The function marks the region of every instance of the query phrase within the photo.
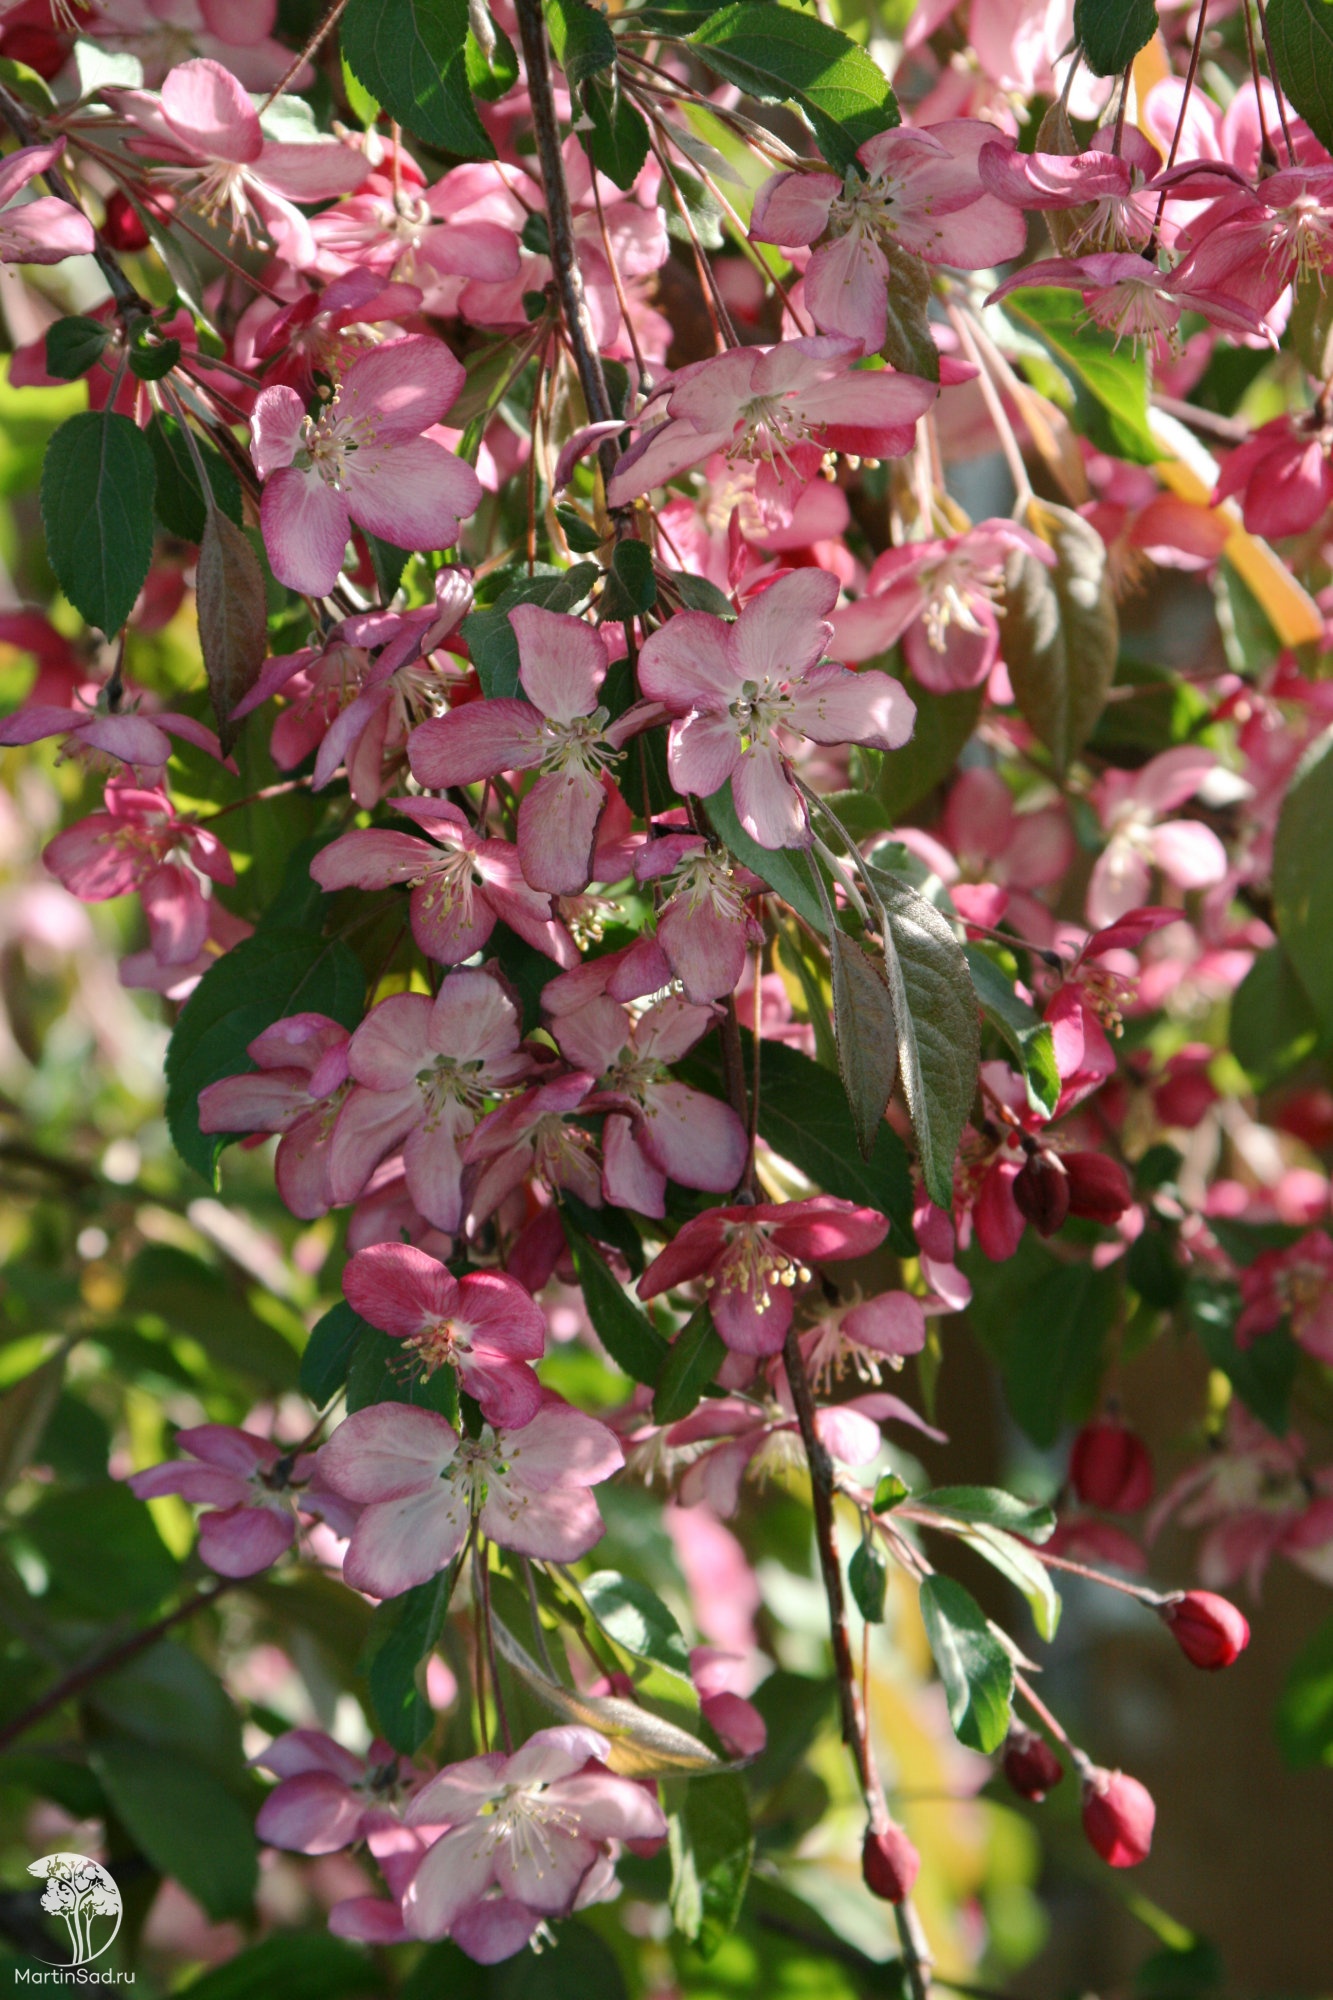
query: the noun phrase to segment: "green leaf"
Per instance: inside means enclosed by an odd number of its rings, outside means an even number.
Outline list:
[[[1159,462],[1164,454],[1149,427],[1147,361],[1090,324],[1077,293],[1057,287],[1023,288],[1007,297],[1002,310],[1018,325],[1034,333],[1072,379],[1076,397],[1093,406],[1084,414],[1101,419],[1107,430],[1106,443],[1119,456],[1145,465]]]
[[[48,554],[62,591],[84,619],[112,639],[123,626],[146,577],[153,553],[153,506],[156,478],[152,450],[133,420],[109,411],[89,411],[68,418],[52,435],[45,454],[41,482],[41,508]]]
[[[600,608],[603,619],[622,622],[628,621],[652,609],[657,599],[657,587],[651,550],[646,543],[636,540],[624,540],[617,545],[606,581]]]
[[[646,1584],[611,1570],[603,1570],[583,1581],[579,1587],[583,1600],[594,1619],[619,1648],[632,1655],[662,1667],[686,1680],[690,1678],[689,1648],[677,1622],[667,1607]]]
[[[887,1472],[880,1476],[875,1486],[871,1508],[877,1514],[893,1509],[909,1496],[910,1489],[897,1473]]]
[[[1152,40],[1158,25],[1156,0],[1074,0],[1074,31],[1088,66],[1099,76],[1119,75],[1131,64],[1136,54]]]
[[[619,1250],[635,1279],[642,1275],[646,1262],[642,1240],[627,1211],[610,1205],[597,1209],[592,1208],[570,1190],[562,1190],[561,1203],[578,1228],[595,1243]]]
[[[1030,1106],[1049,1119],[1053,1115],[1061,1093],[1061,1081],[1056,1063],[1052,1030],[1026,1002],[1022,1001],[988,952],[980,945],[969,943],[964,946],[976,995],[986,1020],[993,1026],[1017,1058],[1023,1072]]]
[[[646,1313],[630,1299],[595,1246],[573,1222],[567,1211],[562,1211],[562,1221],[589,1316],[601,1342],[616,1365],[634,1380],[651,1385],[659,1378],[668,1344]]]
[[[556,60],[564,71],[571,90],[576,90],[593,76],[615,64],[616,43],[607,17],[587,0],[544,0],[543,10]]]
[[[747,1791],[740,1778],[730,1773],[689,1780],[681,1810],[670,1819],[670,1848],[672,1863],[671,1911],[675,1928],[692,1942],[704,1959],[714,1955],[733,1929],[741,1913],[754,1850]]]
[[[572,506],[564,504],[556,507],[556,515],[570,549],[577,554],[589,554],[601,548],[604,537],[596,527],[589,526]]]
[[[1285,1761],[1295,1769],[1333,1765],[1333,1617],[1325,1621],[1292,1663],[1275,1715],[1278,1740]]]
[[[22,1520],[23,1535],[36,1549],[48,1571],[53,1591],[79,1612],[103,1617],[149,1613],[178,1586],[179,1568],[160,1536],[147,1507],[119,1481],[109,1479],[81,1486],[52,1489]]]
[[[916,1254],[911,1221],[914,1198],[905,1148],[887,1123],[881,1125],[869,1160],[862,1157],[840,1079],[797,1050],[776,1041],[763,1042],[758,1130],[768,1145],[824,1192],[877,1209],[891,1219],[890,1246],[902,1254]],[[721,1095],[721,1071],[694,1056],[686,1061],[702,1079],[701,1086]],[[740,1031],[746,1076],[752,1075],[753,1041],[748,1030]]]
[[[933,293],[933,278],[923,259],[897,248],[888,257],[886,335],[879,352],[893,368],[937,383],[939,379],[939,349],[930,331],[929,308]]]
[[[1278,78],[1287,97],[1325,147],[1333,151],[1333,0],[1269,0],[1267,20]]]
[[[217,1158],[227,1142],[225,1135],[203,1135],[198,1126],[198,1094],[208,1083],[249,1070],[248,1045],[265,1027],[294,1012],[322,1012],[351,1029],[360,1022],[366,982],[359,962],[344,942],[285,928],[266,930],[262,924],[251,937],[236,945],[207,972],[183,1008],[168,1046],[166,1061],[168,1124],[177,1153],[206,1179],[214,1182]]]
[[[1098,721],[1114,678],[1119,644],[1119,629],[1106,544],[1093,526],[1068,507],[1033,498],[1027,505],[1025,523],[1055,553],[1054,569],[1028,554],[1011,556],[1006,571],[1001,643],[1018,708],[1052,757],[1057,773],[1063,776]]]
[[[597,77],[585,84],[583,93],[585,113],[591,121],[591,130],[580,129],[579,137],[594,166],[622,189],[630,188],[641,172],[649,151],[650,135],[646,121],[623,93],[612,90]]]
[[[153,456],[157,480],[154,503],[157,517],[168,532],[196,545],[202,541],[206,522],[206,505],[192,458],[176,419],[155,413],[145,433]],[[206,439],[196,439],[215,503],[238,528],[244,519],[240,487],[229,465]]]
[[[131,372],[138,380],[151,381],[161,380],[173,370],[180,361],[182,352],[181,342],[174,338],[167,338],[150,345],[141,339],[129,347],[127,357]]]
[[[404,1352],[403,1343],[371,1326],[365,1326],[347,1372],[346,1401],[349,1413],[385,1402],[396,1402],[432,1410],[454,1424],[458,1416],[458,1390],[456,1372],[452,1366],[442,1365],[426,1377]]]
[[[972,1595],[952,1578],[936,1575],[925,1578],[920,1587],[921,1611],[930,1645],[944,1684],[951,1722],[960,1741],[986,1755],[997,1749],[1008,1731],[1013,1687],[1013,1662],[990,1630]]]
[[[1247,1409],[1277,1437],[1285,1437],[1290,1423],[1290,1403],[1299,1353],[1286,1324],[1256,1338],[1247,1348],[1238,1346],[1234,1332],[1242,1301],[1236,1285],[1198,1272],[1186,1281],[1184,1296],[1185,1313],[1212,1365],[1224,1373]]]
[[[968,963],[947,919],[921,895],[897,878],[870,867],[867,873],[882,906],[885,923],[885,959],[900,1074],[917,1141],[924,1181],[932,1200],[947,1210],[952,1206],[954,1161],[975,1094],[980,1050],[978,1014]]]
[[[801,850],[785,848],[771,849],[758,845],[739,823],[729,781],[702,802],[714,829],[736,860],[756,874],[821,935],[827,935],[827,923],[822,902],[812,876],[812,863]]]
[[[860,145],[900,122],[894,93],[878,65],[846,35],[810,14],[741,0],[716,12],[688,38],[712,69],[752,97],[764,102],[793,102],[806,114],[826,159],[841,172],[852,168]]]
[[[222,751],[231,752],[239,725],[233,723],[233,712],[257,683],[269,650],[263,569],[246,533],[214,505],[208,511],[196,568],[196,607],[200,646]]]
[[[468,0],[351,0],[342,18],[340,33],[343,56],[355,76],[385,110],[420,139],[468,159],[493,159],[496,151],[474,109],[467,71]]]
[[[1039,1240],[1028,1236],[1014,1257],[999,1265],[971,1253],[964,1260],[974,1293],[968,1316],[972,1329],[999,1362],[1009,1407],[1022,1429],[1041,1448],[1053,1446],[1064,1422],[1080,1419],[1091,1407],[1101,1375],[1105,1343],[1120,1307],[1122,1288],[1115,1269],[1097,1270],[1086,1264],[1057,1265]]]
[[[460,1568],[460,1558],[455,1558],[439,1576],[379,1605],[373,1614],[367,1650],[367,1677],[378,1728],[397,1751],[413,1756],[433,1731],[435,1716],[426,1692],[426,1667],[442,1630]]]
[[[111,1728],[160,1749],[189,1755],[232,1787],[245,1781],[246,1765],[238,1714],[220,1681],[193,1652],[175,1641],[162,1640],[125,1666],[95,1683],[84,1699]]]
[[[1317,1051],[1327,1036],[1285,950],[1279,943],[1258,955],[1231,1001],[1229,1036],[1232,1051],[1257,1088],[1266,1088],[1290,1074]]]
[[[891,823],[904,817],[950,775],[980,716],[982,690],[972,689],[940,696],[921,687],[909,674],[899,674],[916,707],[916,720],[912,737],[902,748],[884,754],[876,791]],[[871,661],[870,666],[889,670],[890,654]]]
[[[530,1951],[520,1953],[495,1970],[486,1991],[491,2000],[629,2000],[624,1976],[609,1945],[582,1920],[566,1920],[556,1927],[555,1942],[538,1955]],[[452,1976],[446,1984],[423,1987],[422,2000],[469,2000],[471,1994]]]
[[[383,1992],[381,1973],[370,1954],[326,1933],[281,1931],[208,1970],[179,1991],[179,2000],[275,2000],[340,2000],[343,1995]]]
[[[1021,1539],[997,1527],[978,1524],[962,1529],[958,1537],[1009,1580],[1027,1599],[1039,1635],[1048,1642],[1054,1639],[1063,1605],[1049,1573],[1037,1554]]]
[[[461,634],[467,645],[486,697],[514,697],[520,693],[518,644],[507,613],[521,604],[532,603],[554,612],[572,612],[584,601],[601,571],[595,563],[580,563],[567,570],[551,568],[507,586],[493,604],[470,615],[461,626]]]
[[[342,84],[349,108],[363,128],[369,130],[375,123],[380,113],[381,108],[374,96],[360,83],[349,66],[345,54],[340,53],[340,67]]]
[[[653,1400],[653,1420],[660,1425],[675,1424],[691,1413],[713,1381],[728,1351],[714,1326],[707,1303],[698,1308],[670,1344],[658,1378]]]
[[[253,1311],[235,1277],[176,1245],[148,1243],[135,1257],[129,1271],[126,1308],[138,1317],[148,1314],[161,1319],[172,1332],[183,1333],[203,1347],[214,1362],[226,1369],[252,1378],[270,1389],[294,1388],[299,1378],[299,1360],[287,1337]]]
[[[934,1488],[914,1496],[913,1503],[967,1523],[999,1528],[1038,1543],[1048,1540],[1056,1525],[1054,1512],[1048,1505],[1030,1502],[996,1487],[964,1485]]]
[[[895,1015],[882,956],[877,961],[859,945],[835,929],[830,932],[830,948],[834,1027],[839,1069],[863,1158],[870,1158],[889,1103],[898,1070]]]
[[[46,373],[60,380],[74,380],[85,374],[100,358],[113,332],[107,323],[81,315],[71,315],[54,322],[47,330],[45,337]]]
[[[258,1878],[257,1853],[250,1811],[209,1771],[180,1752],[150,1748],[135,1738],[116,1736],[101,1739],[90,1748],[89,1759],[119,1818],[155,1869],[175,1880],[202,1905],[213,1921],[248,1916]]]
[[[302,1393],[318,1408],[325,1408],[344,1387],[354,1357],[369,1327],[345,1300],[341,1300],[320,1318],[312,1329],[300,1363],[299,1385]]]
[[[867,1535],[857,1546],[848,1564],[848,1580],[853,1598],[865,1622],[884,1623],[888,1572],[886,1559],[878,1543]]]
[[[468,35],[465,62],[468,84],[474,96],[488,102],[498,101],[512,88],[518,77],[518,60],[512,42],[491,16],[488,23],[494,43],[488,58],[470,26]]]
[[[1274,842],[1272,884],[1277,929],[1283,946],[1325,1032],[1333,1031],[1333,868],[1329,863],[1328,828],[1333,822],[1333,728],[1316,739],[1299,764],[1284,800]]]

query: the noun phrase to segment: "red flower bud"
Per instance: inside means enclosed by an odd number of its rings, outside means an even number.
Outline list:
[[[1240,1610],[1223,1597],[1206,1591],[1190,1591],[1174,1595],[1159,1607],[1159,1614],[1187,1658],[1195,1665],[1206,1670],[1214,1671],[1232,1665],[1250,1641],[1250,1626]]]
[[[1064,1777],[1064,1767],[1048,1743],[1039,1734],[1014,1721],[1011,1725],[1002,1758],[1002,1769],[1008,1782],[1019,1796],[1038,1802]]]
[[[1137,1435],[1115,1419],[1104,1416],[1085,1425],[1077,1434],[1071,1451],[1069,1477],[1076,1494],[1085,1504],[1120,1513],[1137,1512],[1151,1500],[1154,1484],[1153,1468],[1147,1449]]]
[[[127,196],[121,190],[115,190],[107,198],[102,233],[104,239],[111,248],[121,251],[136,251],[146,247],[150,239],[142,220]]]
[[[910,1894],[920,1868],[920,1857],[912,1841],[900,1827],[890,1824],[882,1834],[867,1827],[863,1848],[863,1879],[873,1895],[891,1903],[900,1903]]]
[[[1069,1209],[1072,1214],[1106,1224],[1114,1224],[1131,1204],[1132,1192],[1125,1170],[1115,1161],[1095,1152],[1070,1152],[1062,1157],[1069,1184]]]
[[[1048,1149],[1043,1148],[1032,1151],[1012,1184],[1013,1199],[1023,1217],[1045,1237],[1051,1236],[1061,1228],[1070,1210],[1071,1200],[1069,1179],[1060,1157]]]
[[[1145,1859],[1150,1850],[1155,1817],[1155,1803],[1146,1788],[1130,1775],[1094,1768],[1083,1782],[1082,1823],[1090,1844],[1110,1866],[1119,1868],[1135,1866]]]

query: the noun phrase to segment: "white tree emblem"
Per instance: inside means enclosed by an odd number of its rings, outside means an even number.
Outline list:
[[[77,1853],[50,1854],[30,1864],[27,1872],[45,1879],[47,1885],[40,1902],[44,1912],[63,1918],[70,1939],[72,1963],[83,1964],[105,1953],[119,1932],[122,1914],[122,1897],[112,1877],[99,1863]],[[111,1930],[102,1935],[107,1921]]]

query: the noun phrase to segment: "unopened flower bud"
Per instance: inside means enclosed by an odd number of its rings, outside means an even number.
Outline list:
[[[1137,1780],[1121,1772],[1095,1768],[1084,1778],[1081,1821],[1090,1844],[1110,1866],[1120,1868],[1138,1865],[1150,1852],[1156,1807],[1148,1790]]]
[[[1132,1513],[1144,1507],[1152,1497],[1154,1481],[1151,1459],[1140,1437],[1114,1418],[1101,1417],[1083,1426],[1073,1442],[1068,1478],[1082,1503],[1115,1512]]]
[[[1205,1591],[1190,1591],[1174,1595],[1159,1607],[1159,1614],[1187,1658],[1195,1665],[1206,1670],[1214,1671],[1232,1665],[1250,1641],[1250,1628],[1247,1620],[1237,1607],[1221,1596]]]
[[[872,1894],[883,1900],[896,1904],[901,1902],[910,1894],[920,1868],[920,1857],[912,1841],[900,1827],[890,1824],[885,1831],[877,1833],[871,1828],[867,1828],[863,1848],[863,1877]]]
[[[1115,1161],[1102,1154],[1088,1151],[1066,1153],[1062,1162],[1069,1182],[1069,1211],[1074,1215],[1105,1224],[1114,1224],[1132,1203],[1132,1190],[1124,1169]]]
[[[1056,1754],[1043,1737],[1015,1721],[1011,1725],[1004,1748],[1001,1767],[1008,1782],[1018,1795],[1039,1803],[1064,1776],[1064,1768]]]
[[[1060,1157],[1048,1149],[1042,1148],[1032,1152],[1014,1180],[1012,1187],[1013,1200],[1023,1216],[1044,1238],[1055,1234],[1062,1226],[1070,1210],[1071,1200],[1069,1179]]]
[[[120,251],[135,251],[145,248],[149,242],[149,234],[134,206],[123,192],[117,189],[108,195],[101,233],[105,242],[113,249]]]

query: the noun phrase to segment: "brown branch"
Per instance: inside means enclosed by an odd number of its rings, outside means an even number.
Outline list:
[[[566,333],[591,422],[607,422],[615,417],[584,289],[575,236],[572,208],[563,162],[549,56],[540,0],[516,0],[517,21],[528,83],[539,170],[545,198],[552,265]],[[609,481],[620,452],[613,438],[601,441],[598,454],[604,480]]]
[[[829,1614],[831,1639],[844,1739],[852,1753],[872,1833],[886,1834],[892,1822],[869,1739],[868,1723],[851,1647],[834,1515],[835,1474],[833,1462],[816,1429],[814,1399],[794,1325],[785,1336],[784,1361],[794,1408],[810,1472],[816,1543]],[[894,1905],[903,1963],[913,2000],[928,2000],[933,1960],[920,1921],[908,1898]]]
[[[233,1586],[229,1580],[196,1590],[173,1610],[154,1623],[74,1669],[0,1731],[0,1751],[4,1750],[38,1723],[107,1674],[115,1671],[148,1649],[170,1630],[210,1605]]]
[[[151,304],[140,295],[98,233],[94,230],[94,248],[92,253],[107,282],[118,311],[122,315],[149,315],[153,310]],[[23,146],[45,144],[37,124],[8,89],[0,84],[0,113]],[[83,206],[75,190],[64,174],[54,165],[46,170],[43,177],[54,194],[66,202],[80,214],[84,214]]]

